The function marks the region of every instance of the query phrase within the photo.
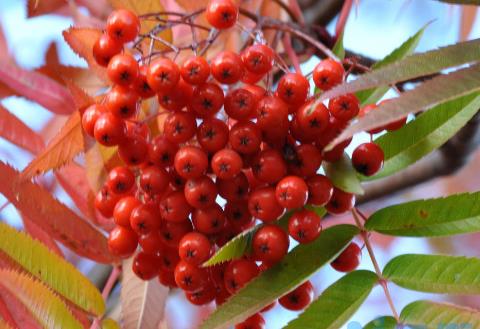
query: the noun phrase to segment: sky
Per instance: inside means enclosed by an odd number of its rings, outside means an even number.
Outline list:
[[[359,6],[351,16],[346,27],[344,41],[346,48],[373,58],[380,59],[392,51],[426,24],[431,22],[417,50],[422,51],[457,42],[460,18],[458,6],[442,4],[432,0],[359,0]],[[78,58],[68,47],[63,40],[61,32],[73,23],[69,18],[49,15],[26,20],[26,6],[24,0],[0,0],[0,22],[4,30],[9,46],[9,50],[14,56],[18,64],[31,70],[42,65],[45,51],[52,42],[56,43],[62,63],[69,65],[85,66],[84,61]],[[51,114],[40,106],[21,98],[12,97],[1,101],[5,107],[37,131],[51,118]],[[381,289],[377,286],[363,307],[344,328],[355,329],[373,319],[371,314],[386,315],[391,314]],[[393,256],[405,253],[429,252],[429,246],[423,239],[398,239],[385,249],[377,248],[377,256],[380,264],[386,264]],[[21,170],[31,159],[29,155],[0,138],[0,158],[13,164]],[[411,301],[421,298],[439,298],[436,296],[409,292],[391,285],[396,307],[400,309]],[[327,267],[314,274],[313,280],[317,293],[321,291],[341,276]],[[276,329],[297,315],[293,312],[280,312],[276,310],[265,313],[269,329]],[[0,219],[19,227],[19,216],[11,205],[0,211]],[[470,38],[480,37],[480,25],[477,19]],[[372,269],[368,256],[364,252],[361,268]],[[64,202],[71,205],[70,199],[59,189],[56,195]],[[313,59],[301,67],[307,72],[315,65],[317,60]],[[188,328],[186,323],[179,322],[180,328]],[[177,305],[172,311],[180,313],[180,309]],[[0,206],[6,200],[0,195]],[[365,136],[355,142],[358,144]]]

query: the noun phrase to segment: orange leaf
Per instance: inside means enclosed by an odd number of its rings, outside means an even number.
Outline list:
[[[72,98],[66,89],[55,81],[37,72],[25,70],[12,63],[6,61],[0,60],[0,81],[17,93],[41,105],[50,111],[59,114],[69,114],[73,112],[73,105]]]
[[[99,37],[101,35],[102,31],[98,29],[88,28],[79,28],[71,27],[67,30],[63,31],[63,36],[65,40],[69,45],[72,50],[79,56],[85,59],[91,69],[96,73],[98,77],[104,81],[108,81],[105,68],[97,64],[93,56],[93,46],[96,41]]]
[[[43,139],[34,132],[31,128],[26,125],[19,119],[14,115],[6,109],[0,105],[0,136],[14,144],[35,154],[39,152],[43,149],[44,145]]]
[[[56,11],[67,4],[67,0],[28,0],[27,12],[29,18],[42,15],[51,13]]]
[[[83,256],[102,263],[112,263],[115,259],[108,250],[107,241],[104,235],[70,209],[56,199],[42,187],[29,181],[21,181],[17,170],[0,161],[0,191],[17,209],[47,232],[51,236],[79,255]]]
[[[476,18],[477,14],[477,6],[471,5],[465,5],[461,7],[460,29],[459,34],[459,41],[467,41],[470,34],[475,23]]]
[[[47,247],[52,251],[61,257],[64,257],[63,253],[58,246],[52,237],[48,234],[39,226],[24,215],[21,215],[26,232],[34,238],[40,241]]]
[[[73,158],[84,150],[83,133],[81,123],[80,112],[75,112],[70,117],[58,134],[51,140],[47,146],[23,171],[21,175],[21,179],[27,179],[60,167],[73,160]]]

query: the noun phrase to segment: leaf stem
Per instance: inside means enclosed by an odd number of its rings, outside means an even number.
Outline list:
[[[389,291],[388,286],[387,280],[383,276],[382,272],[374,254],[373,248],[369,239],[367,232],[366,232],[362,223],[360,219],[360,215],[357,209],[353,207],[352,214],[355,220],[356,224],[360,229],[362,238],[363,239],[369,255],[373,265],[376,273],[379,279],[379,283],[382,287],[389,305],[394,317],[399,324],[400,322],[399,315],[394,305],[393,300]]]
[[[108,278],[102,291],[102,296],[105,301],[106,302],[115,283],[118,279],[121,273],[121,267],[119,266],[114,266]],[[100,327],[100,320],[99,318],[95,318],[90,328],[91,329],[96,329]]]

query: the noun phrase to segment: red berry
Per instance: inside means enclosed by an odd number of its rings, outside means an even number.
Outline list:
[[[195,227],[199,232],[209,235],[212,234],[220,233],[223,229],[225,225],[226,219],[225,215],[222,208],[216,203],[208,208],[202,209],[195,209],[192,216],[192,220]]]
[[[198,127],[197,134],[197,140],[202,148],[209,153],[213,153],[220,150],[225,147],[228,141],[228,134],[229,136],[228,126],[222,120],[212,117],[203,120],[202,124]]]
[[[322,160],[322,156],[320,152],[316,147],[310,144],[303,144],[296,147],[295,151],[295,155],[292,159],[289,164],[289,171],[294,174],[301,177],[308,177],[315,174],[320,167]]]
[[[313,301],[314,293],[313,286],[310,281],[307,281],[301,285],[294,290],[279,299],[279,303],[286,309],[293,311],[299,311],[304,309]]]
[[[137,62],[131,55],[125,54],[119,54],[112,57],[108,65],[107,72],[108,76],[112,83],[123,86],[128,86],[134,83],[138,77],[139,73],[139,67]]]
[[[165,92],[172,91],[177,84],[180,78],[180,71],[177,65],[173,61],[168,58],[158,58],[149,65],[147,72],[147,79],[148,83],[153,90],[157,92]]]
[[[142,252],[140,252],[135,255],[132,265],[132,270],[140,279],[145,280],[150,280],[156,276],[160,269],[161,259],[159,256]]]
[[[107,67],[110,61],[110,59],[121,52],[123,47],[123,44],[115,39],[112,38],[106,34],[102,34],[96,41],[93,46],[93,55],[97,63],[101,66]]]
[[[140,236],[139,239],[139,243],[142,249],[145,253],[152,254],[158,254],[164,252],[165,252],[165,246],[162,241],[162,238],[159,231],[157,229],[146,234]]]
[[[149,160],[154,164],[159,166],[166,167],[173,165],[175,155],[178,150],[178,146],[174,143],[170,142],[165,136],[159,135],[152,140],[149,145],[148,152]]]
[[[137,15],[129,10],[123,9],[117,9],[110,14],[107,20],[106,29],[107,34],[113,39],[117,40],[123,43],[129,42],[134,40],[138,34],[140,30],[140,21]]]
[[[89,136],[94,137],[94,130],[95,124],[97,120],[101,115],[103,113],[107,111],[107,109],[103,105],[95,103],[87,108],[83,114],[82,117],[82,126],[84,130]]]
[[[254,223],[254,219],[251,215],[248,208],[248,204],[246,202],[238,203],[227,202],[225,206],[224,210],[228,223],[232,226],[234,230],[243,231],[248,228]]]
[[[94,203],[96,209],[105,217],[110,218],[113,214],[114,208],[120,197],[112,192],[107,186],[105,186],[99,190],[96,196]]]
[[[277,91],[277,95],[284,101],[289,104],[294,106],[298,106],[302,105],[305,101],[308,95],[309,91],[309,83],[307,79],[302,75],[298,73],[286,73],[280,80],[278,84]]]
[[[181,259],[190,264],[198,266],[207,261],[210,255],[211,249],[211,245],[209,239],[204,235],[200,233],[196,232],[190,232],[185,235],[180,241],[179,246],[179,255]]]
[[[180,69],[181,77],[187,82],[192,85],[200,85],[205,83],[210,74],[210,68],[205,58],[197,56],[189,58],[185,61]]]
[[[185,235],[193,230],[191,222],[186,218],[183,222],[179,223],[169,222],[163,222],[160,228],[160,232],[163,244],[170,248],[172,248],[175,250],[168,251],[164,254],[164,258],[174,265],[175,261],[179,259],[178,252],[178,246],[181,240]],[[169,255],[168,254],[172,253],[176,256]]]
[[[194,87],[193,93],[192,100],[190,105],[193,110],[199,117],[206,118],[214,116],[222,107],[224,102],[224,95],[223,91],[220,86],[215,83],[207,83]]]
[[[280,152],[274,149],[269,149],[260,152],[255,158],[252,165],[252,170],[255,177],[262,182],[271,184],[277,182],[285,176],[287,172],[287,166]]]
[[[316,86],[320,89],[324,91],[328,90],[342,82],[345,72],[342,64],[334,60],[330,59],[325,59],[320,62],[314,69],[313,74],[313,79]]]
[[[183,290],[191,292],[199,291],[207,285],[208,281],[208,274],[206,270],[190,264],[182,260],[180,260],[175,269],[174,275],[176,284]]]
[[[129,88],[122,86],[118,85],[113,87],[106,96],[105,103],[106,108],[114,115],[120,118],[131,118],[137,114],[137,103],[139,98],[136,92]]]
[[[316,174],[316,175],[309,177],[306,181],[309,191],[309,196],[308,203],[314,205],[319,206],[323,206],[327,204],[330,200],[332,196],[334,188],[329,178],[325,176],[320,174]]]
[[[224,84],[233,84],[239,81],[242,77],[244,73],[244,69],[243,64],[239,55],[231,51],[223,51],[218,54],[213,59],[210,66],[212,75],[219,83]]]
[[[159,212],[156,206],[152,204],[142,204],[133,209],[130,218],[130,224],[133,230],[139,235],[148,233],[159,229],[161,220]]]
[[[207,156],[203,150],[197,147],[193,146],[184,146],[176,153],[174,161],[174,166],[177,173],[182,177],[186,179],[198,178],[203,175],[206,171],[208,167],[208,160]]]
[[[351,210],[355,204],[355,195],[351,193],[345,192],[339,189],[334,188],[332,196],[329,202],[327,203],[326,208],[327,211],[332,214],[341,214]]]
[[[275,195],[275,189],[272,187],[264,187],[256,190],[252,192],[249,198],[248,203],[248,207],[251,215],[266,222],[270,222],[275,220],[283,214],[284,210],[282,206],[278,202]]]
[[[188,203],[184,195],[183,191],[174,191],[165,196],[161,201],[159,205],[160,209],[161,218],[168,222],[179,223],[185,222],[188,218],[192,209]]]
[[[178,288],[176,283],[175,281],[174,272],[170,271],[167,271],[163,269],[162,268],[159,272],[158,279],[161,284],[167,287],[174,288]]]
[[[290,217],[288,225],[288,229],[290,236],[296,240],[300,243],[309,243],[313,241],[320,235],[321,229],[321,219],[315,212],[308,210],[304,209],[296,212]]]
[[[147,75],[148,67],[143,65],[139,67],[139,71],[137,79],[133,82],[132,89],[143,99],[147,99],[152,97],[155,96],[155,93],[148,83],[147,79]]]
[[[304,206],[307,200],[308,196],[308,187],[304,180],[297,176],[287,176],[278,182],[276,186],[276,198],[278,203],[283,207],[288,209],[299,208]]]
[[[330,99],[328,106],[330,113],[337,119],[341,121],[348,121],[356,117],[359,112],[359,101],[357,97],[353,94],[347,94],[334,98]]]
[[[273,62],[275,55],[274,51],[266,45],[258,44],[250,46],[243,51],[241,55],[241,58],[246,69],[250,72],[257,74],[263,75],[269,72],[273,66]]]
[[[227,291],[233,294],[249,282],[259,274],[259,269],[254,260],[241,259],[237,259],[230,262],[225,270],[224,277],[224,281]]]
[[[224,180],[219,178],[216,179],[216,183],[218,191],[220,196],[228,201],[235,202],[245,201],[248,195],[249,191],[249,183],[247,178],[243,172],[240,172],[238,175],[231,179]]]
[[[134,134],[129,136],[120,144],[118,149],[118,153],[120,157],[127,165],[132,166],[136,166],[141,164],[147,159],[148,151],[148,144],[146,140],[142,135]]]
[[[371,176],[375,174],[382,168],[384,160],[384,155],[383,150],[376,144],[372,142],[362,144],[357,147],[352,154],[352,163],[355,169],[360,173],[366,176]]]
[[[229,140],[230,144],[234,150],[242,154],[250,154],[254,153],[258,151],[262,140],[260,131],[257,125],[252,122],[248,121],[249,122],[238,122],[231,128],[229,136]]]
[[[264,329],[265,327],[265,321],[263,317],[263,316],[258,313],[257,313],[252,316],[248,318],[244,321],[235,325],[235,329]]]
[[[287,132],[289,124],[288,121],[288,107],[282,100],[277,97],[273,96],[265,96],[258,104],[256,109],[257,125],[262,131],[267,132],[274,131],[272,132],[277,132],[280,130],[285,136]]]
[[[296,113],[296,120],[298,124],[298,127],[302,133],[308,138],[310,138],[318,136],[326,130],[329,124],[330,115],[328,110],[322,103],[318,103],[317,105],[313,107],[313,102],[309,102],[302,106]]]
[[[255,112],[257,104],[257,97],[250,91],[244,88],[239,88],[233,90],[228,93],[225,99],[225,106],[224,104],[225,111],[230,118],[240,121],[243,121],[251,119]]]
[[[167,140],[173,143],[177,144],[184,143],[188,141],[195,135],[195,131],[197,126],[196,121],[194,115],[188,112],[173,112],[168,115],[164,122],[164,134]]]
[[[179,79],[178,83],[173,90],[165,92],[158,92],[158,100],[160,105],[167,110],[172,111],[180,111],[184,108],[191,103],[193,96],[193,87],[182,79]]]
[[[352,242],[347,247],[331,264],[334,269],[340,272],[350,272],[354,270],[359,266],[361,259],[361,249],[357,244]]]
[[[216,295],[216,291],[215,287],[211,284],[207,284],[207,286],[202,289],[198,291],[192,292],[185,292],[185,295],[188,301],[194,305],[200,306],[208,304],[215,300]]]
[[[149,166],[142,169],[140,177],[140,186],[142,190],[149,194],[160,194],[164,192],[167,188],[169,184],[170,180],[170,176],[164,169],[154,166]]]
[[[137,248],[138,242],[137,234],[133,230],[120,226],[116,226],[110,233],[108,239],[108,246],[111,253],[122,258],[128,258],[134,253]]]
[[[276,225],[269,224],[264,226],[257,230],[257,231],[254,235],[252,243],[253,255],[258,260],[270,263],[276,263],[282,260],[285,255],[287,254],[289,245],[289,238],[283,229]]]
[[[108,186],[109,190],[116,194],[123,194],[129,192],[135,184],[135,177],[132,171],[126,167],[114,167],[109,173],[106,182],[107,187]]]
[[[211,161],[211,165],[213,172],[218,178],[225,179],[231,179],[241,172],[243,165],[242,159],[238,153],[232,150],[228,149],[222,149],[214,154]]]
[[[140,201],[132,196],[127,196],[120,199],[116,204],[113,211],[113,216],[115,224],[121,226],[130,228],[130,217],[132,212],[136,207],[140,205]]]
[[[218,29],[226,29],[234,26],[238,18],[238,14],[239,10],[237,5],[233,1],[229,0],[210,0],[207,6],[206,11],[206,18],[210,25]]]
[[[217,196],[217,188],[214,182],[207,176],[203,174],[203,176],[196,178],[188,180],[185,185],[184,192],[185,197],[187,201],[193,208],[202,209],[208,208],[214,204]]]
[[[124,121],[110,113],[107,112],[100,115],[96,121],[94,128],[94,135],[96,140],[101,144],[105,146],[113,146],[117,145],[121,143],[125,137],[126,131],[126,126]]]

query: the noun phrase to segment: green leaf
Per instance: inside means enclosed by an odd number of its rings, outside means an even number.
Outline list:
[[[71,264],[49,250],[46,246],[22,232],[18,231],[4,223],[0,223],[0,254],[5,255],[19,265],[26,271],[45,283],[51,288],[77,306],[86,311],[97,316],[101,316],[105,311],[105,303],[98,289],[81,273]]]
[[[413,53],[421,39],[423,35],[426,28],[429,24],[424,25],[418,32],[403,43],[400,47],[396,49],[388,55],[383,59],[375,63],[371,68],[372,70],[376,70],[386,66],[404,58],[409,55]],[[377,103],[384,95],[390,88],[386,86],[357,92],[356,95],[362,105],[371,104]]]
[[[105,318],[107,319],[102,320],[101,327],[101,329],[121,329],[120,327],[116,321],[110,318]]]
[[[480,294],[480,259],[455,256],[429,255],[412,254],[406,254],[394,258],[387,264],[383,271],[384,277],[398,285],[405,288],[418,291],[437,293],[460,294],[468,295],[473,294]]]
[[[368,296],[378,280],[377,274],[364,270],[350,272],[326,289],[299,317],[288,323],[285,329],[302,329],[306,328],[313,329],[336,329],[341,327],[356,311],[362,304]]]
[[[480,231],[480,192],[466,193],[440,198],[413,201],[384,208],[372,214],[366,223],[365,228],[370,231],[375,231],[384,234],[398,236],[425,237],[445,236],[449,235],[471,233]]]
[[[399,82],[439,72],[445,69],[479,61],[480,57],[478,50],[480,46],[480,39],[476,39],[469,41],[463,42],[422,53],[412,55],[383,67],[360,76],[355,80],[341,84],[324,93],[319,97],[318,101],[322,101],[342,95],[379,86],[387,86]]]
[[[396,319],[390,316],[384,316],[373,320],[364,326],[364,329],[395,329],[397,328],[397,324]]]
[[[451,304],[441,303],[437,303],[429,301],[416,301],[406,306],[402,311],[400,317],[401,322],[405,324],[410,328],[415,329],[435,329],[444,328],[469,329],[480,328],[480,311]]]
[[[338,255],[359,232],[357,227],[350,225],[337,225],[324,230],[320,236],[312,243],[298,245],[279,263],[263,273],[251,282],[214,311],[200,327],[202,329],[225,329],[243,320],[262,309],[273,301],[294,289],[305,281],[322,266],[328,263]]]
[[[345,57],[345,53],[344,44],[343,39],[344,41],[344,30],[343,30],[337,39],[333,48],[332,51],[340,60],[343,60]]]
[[[478,111],[480,107],[480,93],[474,93],[439,105],[420,115],[415,119],[397,131],[390,132],[379,137],[375,142],[384,150],[385,160],[383,169],[376,175],[372,177],[361,177],[365,180],[372,180],[388,176],[397,172],[409,166],[445,143],[461,129]]]
[[[28,310],[43,328],[56,329],[61,329],[65,328],[74,329],[82,329],[83,327],[73,316],[67,307],[60,298],[56,295],[46,286],[39,281],[30,276],[15,271],[4,269],[0,269],[0,285],[21,302]]]
[[[406,116],[407,114],[419,112],[423,110],[428,110],[437,105],[472,93],[480,89],[480,65],[474,65],[451,73],[438,76],[421,84],[414,89],[404,92],[400,97],[392,99],[379,106],[376,111],[371,111],[348,127],[324,149],[329,150],[339,143],[349,138],[358,132],[367,131],[371,129],[391,122]]]
[[[342,158],[338,161],[333,163],[326,162],[323,166],[327,176],[329,177],[332,182],[334,186],[346,192],[358,194],[363,194],[364,192],[361,186],[360,181],[355,170],[352,165],[351,161],[347,154],[344,154]]]

